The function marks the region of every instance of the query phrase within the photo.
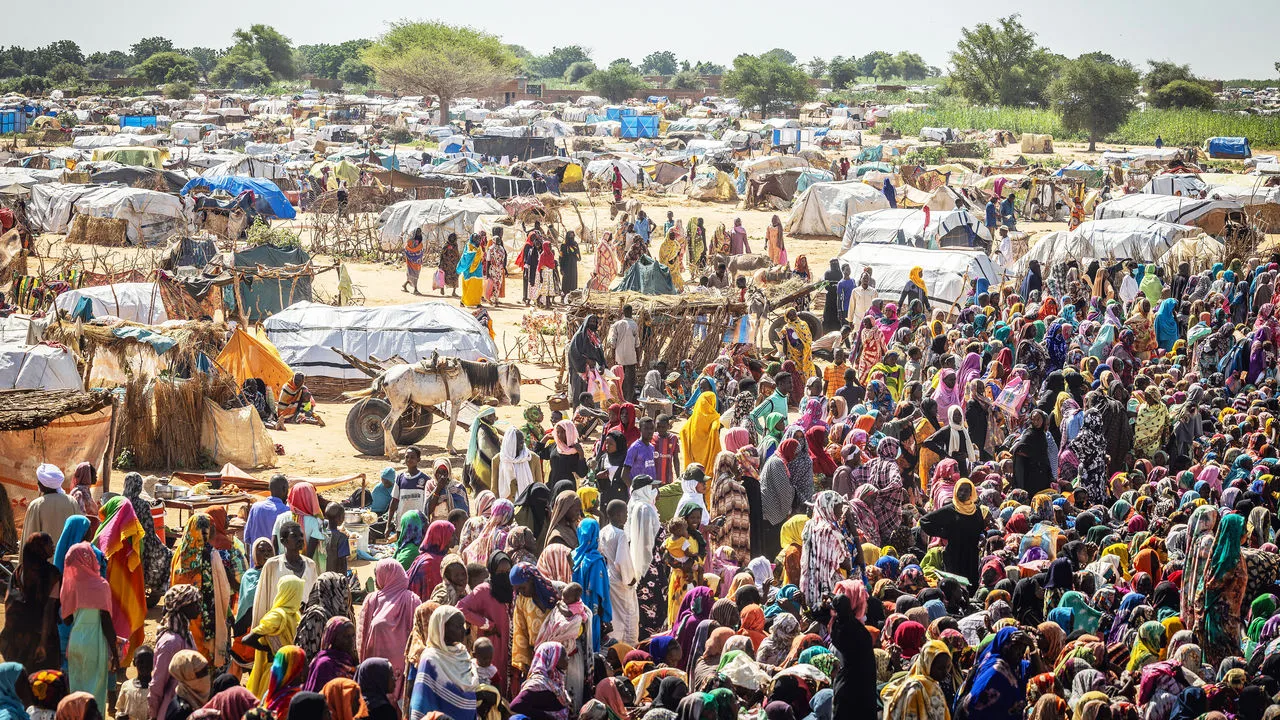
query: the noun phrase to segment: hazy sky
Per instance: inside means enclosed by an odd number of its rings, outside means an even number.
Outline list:
[[[784,46],[806,61],[814,56],[859,55],[872,50],[916,50],[930,64],[944,67],[963,26],[991,20],[1016,9],[1046,47],[1070,57],[1097,49],[1142,64],[1148,59],[1167,59],[1189,64],[1196,73],[1217,79],[1276,77],[1273,65],[1280,57],[1275,41],[1280,24],[1280,1],[1246,0],[1219,5],[1192,0],[1077,0],[1067,3],[1038,0],[1000,4],[928,0],[884,2],[741,0],[720,3],[703,0],[647,0],[635,3],[600,0],[445,2],[408,3],[391,0],[295,0],[288,2],[225,0],[209,6],[168,1],[135,0],[113,7],[98,0],[49,0],[11,3],[0,26],[0,44],[35,46],[59,39],[74,39],[87,51],[125,49],[140,37],[163,34],[180,46],[226,47],[233,29],[259,22],[273,25],[299,45],[376,36],[390,19],[426,18],[473,25],[541,54],[555,45],[582,44],[600,64],[622,56],[637,62],[650,51],[671,49],[680,57],[728,63],[739,52],[757,53]]]

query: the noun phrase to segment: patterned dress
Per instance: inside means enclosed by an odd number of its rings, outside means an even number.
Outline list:
[[[671,569],[663,560],[663,548],[667,535],[666,529],[662,526],[655,537],[651,563],[637,585],[637,596],[640,612],[640,626],[642,635],[655,635],[661,633],[667,626],[667,600],[669,577]]]
[[[745,487],[731,475],[725,474],[715,481],[712,490],[711,515],[713,519],[723,516],[726,520],[715,540],[709,539],[714,546],[728,545],[733,551],[733,561],[740,567],[745,567],[751,558],[750,553],[750,509]]]

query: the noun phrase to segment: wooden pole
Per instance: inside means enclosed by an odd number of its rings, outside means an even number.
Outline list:
[[[110,491],[111,468],[113,464],[117,425],[117,413],[119,405],[118,398],[113,395],[111,406],[111,417],[109,427],[108,443],[102,465],[101,475],[102,481],[102,487],[101,492],[104,494]]]

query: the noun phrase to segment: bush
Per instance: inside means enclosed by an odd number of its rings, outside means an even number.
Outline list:
[[[42,93],[48,88],[49,82],[47,78],[37,75],[24,75],[17,80],[13,87],[15,91],[21,94],[31,96],[38,95]]]
[[[594,92],[613,102],[621,102],[633,97],[646,85],[643,79],[623,65],[614,65],[605,70],[593,72],[584,79],[585,84]]]
[[[1151,103],[1155,108],[1170,109],[1211,109],[1215,106],[1216,100],[1214,93],[1203,83],[1191,80],[1180,80],[1170,81],[1151,95]]]
[[[192,86],[187,82],[181,81],[167,83],[164,87],[164,93],[167,98],[185,100],[190,98],[192,94]]]
[[[411,133],[405,128],[390,128],[385,135],[385,141],[390,143],[403,145],[412,141],[413,137]]]
[[[597,71],[596,65],[589,61],[579,61],[571,64],[566,70],[564,74],[564,79],[571,83],[578,83],[588,76]]]
[[[246,235],[250,246],[255,246],[267,244],[280,248],[301,248],[300,236],[283,227],[272,227],[266,222],[260,219],[248,228]]]

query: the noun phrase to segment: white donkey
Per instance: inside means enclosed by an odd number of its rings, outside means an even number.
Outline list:
[[[398,365],[387,370],[375,378],[369,390],[347,394],[353,397],[365,396],[384,391],[391,411],[382,422],[386,458],[395,459],[397,447],[391,431],[400,417],[411,405],[436,406],[448,402],[450,411],[448,437],[446,446],[449,453],[456,454],[452,443],[461,402],[492,397],[505,404],[516,405],[520,402],[521,375],[515,363],[476,362],[452,358],[441,358],[436,362],[424,360],[419,363]]]

